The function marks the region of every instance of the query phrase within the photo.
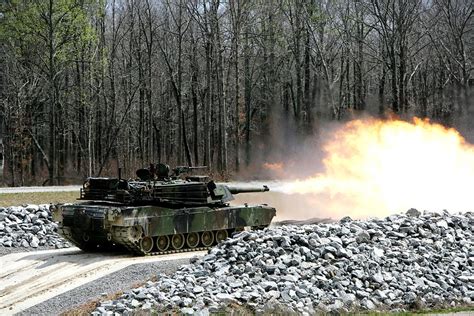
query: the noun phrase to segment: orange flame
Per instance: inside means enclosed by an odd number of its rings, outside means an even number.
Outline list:
[[[323,160],[324,172],[308,178],[285,183],[278,190],[290,194],[309,194],[308,198],[319,205],[315,208],[334,217],[348,215],[358,218],[370,216],[382,216],[405,211],[411,207],[435,211],[445,209],[452,211],[474,210],[473,190],[474,176],[474,146],[467,143],[457,131],[428,121],[416,118],[411,122],[396,120],[385,121],[374,119],[357,120],[347,123],[324,144],[325,157]],[[318,212],[311,215],[318,216]]]

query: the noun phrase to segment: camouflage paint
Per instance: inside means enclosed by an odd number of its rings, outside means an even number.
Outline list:
[[[204,207],[173,209],[156,206],[125,207],[79,204],[68,204],[59,206],[55,212],[55,219],[61,218],[60,225],[73,227],[87,233],[92,236],[104,236],[108,233],[113,233],[115,228],[124,227],[141,226],[145,236],[154,236],[169,235],[180,233],[198,232],[258,226],[266,226],[270,223],[276,212],[274,208],[264,205],[242,206],[227,206],[216,208]]]

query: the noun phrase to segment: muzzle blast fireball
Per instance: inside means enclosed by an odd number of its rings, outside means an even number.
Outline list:
[[[405,211],[412,207],[421,210],[439,211],[446,209],[452,212],[473,210],[474,206],[472,189],[474,178],[474,146],[466,142],[457,130],[416,118],[411,121],[367,119],[355,120],[345,124],[323,142],[323,159],[315,157],[314,164],[322,164],[322,171],[309,177],[292,180],[278,181],[271,186],[272,190],[285,193],[281,200],[276,202],[280,218],[296,217],[301,218],[324,217],[338,218],[348,215],[354,218],[380,217]],[[267,170],[281,176],[281,170],[286,168],[284,161],[263,165]]]

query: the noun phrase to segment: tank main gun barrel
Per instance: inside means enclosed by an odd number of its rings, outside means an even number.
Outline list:
[[[266,192],[270,190],[268,186],[266,185],[261,186],[263,187],[251,186],[253,187],[247,186],[227,186],[227,187],[232,194],[246,193],[259,192]]]

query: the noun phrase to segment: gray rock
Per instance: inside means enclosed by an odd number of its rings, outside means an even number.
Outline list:
[[[33,236],[31,241],[30,242],[30,246],[34,248],[37,248],[39,246],[39,242],[40,242],[38,238],[35,236]]]
[[[406,213],[407,216],[412,217],[418,217],[422,214],[416,209],[413,208],[409,209]]]
[[[381,284],[384,283],[384,279],[383,275],[379,272],[374,274],[373,275],[372,277],[374,281]]]
[[[370,296],[371,295],[367,292],[362,290],[357,290],[356,292],[356,296],[362,298],[366,298]]]
[[[356,236],[356,242],[359,243],[366,243],[370,241],[370,235],[365,231],[360,231]]]
[[[323,251],[327,253],[328,252],[334,254],[338,253],[337,252],[337,249],[334,247],[330,246],[326,246]]]
[[[376,308],[375,304],[369,299],[366,298],[362,300],[362,306],[369,310],[372,310]]]
[[[301,288],[297,288],[296,291],[297,296],[301,298],[307,297],[308,296],[308,292],[305,289]]]
[[[341,224],[352,222],[352,221],[351,217],[347,216],[346,216],[342,218],[341,217],[340,223],[343,223]]]
[[[180,311],[182,314],[187,315],[193,315],[194,313],[194,309],[189,307],[183,307],[185,308],[181,308]]]
[[[341,298],[343,303],[350,306],[351,305],[356,301],[356,296],[354,294],[350,293],[345,293]]]
[[[328,309],[331,311],[337,311],[344,307],[344,303],[340,300],[336,299],[338,300],[335,300],[333,304],[328,306]]]
[[[134,299],[132,299],[132,301],[130,303],[131,306],[135,308],[139,307],[140,305],[141,307],[141,304],[138,300]]]
[[[38,205],[30,204],[26,206],[25,209],[30,212],[35,212],[39,210],[41,208]]]
[[[192,305],[193,301],[191,298],[184,298],[183,301],[183,305],[187,307]]]
[[[281,297],[283,300],[283,301],[287,302],[292,301],[292,298],[290,296],[288,291],[282,291],[281,293]]]
[[[266,291],[271,290],[277,290],[278,288],[278,286],[276,282],[272,281],[264,281],[260,283],[260,286],[266,290]]]
[[[437,222],[436,225],[437,226],[444,229],[448,229],[448,222],[447,224],[446,220],[441,220]]]
[[[197,316],[209,316],[210,314],[210,312],[208,308],[201,308],[196,311],[195,311],[194,315]]]
[[[298,281],[298,277],[294,275],[286,275],[281,277],[282,280],[290,282],[295,283]]]
[[[225,293],[218,293],[216,296],[217,299],[222,302],[226,304],[240,304],[238,300],[233,297],[233,295]]]
[[[280,296],[280,292],[276,290],[271,290],[267,293],[270,298],[278,299]]]
[[[363,279],[366,278],[366,273],[362,270],[358,269],[360,270],[354,270],[350,273],[354,276],[359,279]]]
[[[204,288],[201,286],[195,286],[193,289],[193,293],[198,294],[204,292]]]
[[[384,254],[384,250],[380,248],[376,247],[374,247],[372,252],[373,256],[377,258],[381,258]]]
[[[335,258],[334,254],[333,254],[329,252],[324,255],[324,259],[329,260],[334,260]]]
[[[135,298],[139,300],[143,300],[147,299],[147,291],[142,291],[144,290],[140,291],[135,295]]]
[[[274,273],[277,268],[277,266],[275,265],[265,265],[264,269],[267,273],[272,274]]]
[[[147,311],[152,309],[153,305],[149,302],[145,302],[141,307],[142,310],[147,310]]]
[[[350,258],[352,254],[352,252],[351,251],[344,248],[339,248],[336,253],[337,257],[342,258],[340,257],[346,258]]]
[[[94,311],[93,315],[98,315],[98,316],[102,315],[106,315],[107,313],[107,311],[104,307],[100,306]]]
[[[178,295],[173,295],[175,296],[171,297],[171,301],[176,305],[181,305],[183,301],[181,297]]]

